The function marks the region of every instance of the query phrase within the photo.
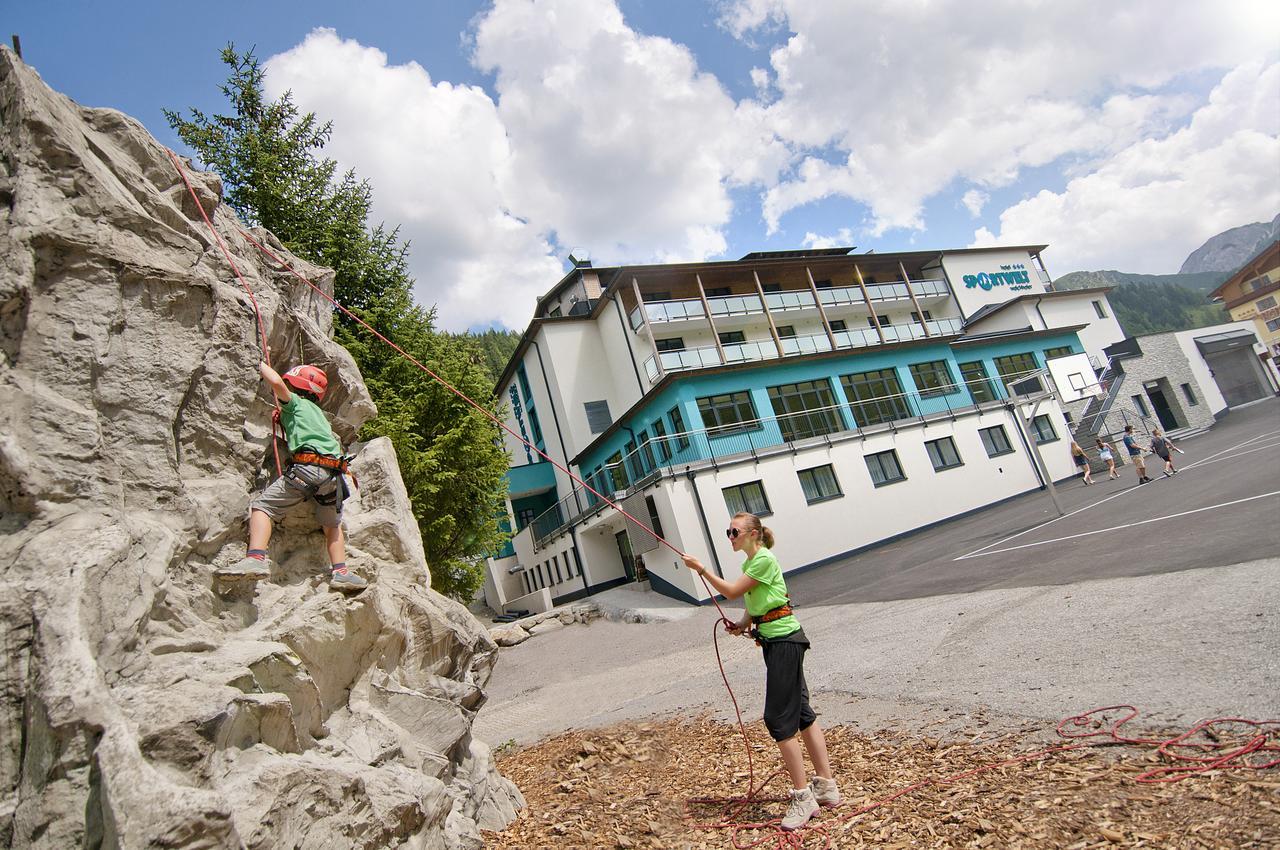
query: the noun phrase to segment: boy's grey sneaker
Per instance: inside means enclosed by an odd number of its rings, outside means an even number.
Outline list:
[[[791,790],[791,797],[787,812],[781,822],[781,828],[785,831],[792,831],[802,828],[820,808],[811,788]]]
[[[330,588],[348,592],[356,592],[364,590],[367,587],[368,583],[365,579],[351,571],[349,570],[343,573],[335,572],[331,572],[329,583]]]
[[[842,800],[836,783],[833,779],[829,780],[821,777],[816,777],[810,781],[808,788],[813,794],[819,806],[824,807],[834,807],[839,805]]]
[[[254,581],[270,579],[271,572],[269,560],[245,557],[234,564],[216,569],[214,573],[216,578],[224,580],[247,580]]]

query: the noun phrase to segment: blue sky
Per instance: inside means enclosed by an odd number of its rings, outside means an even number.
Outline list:
[[[1006,0],[899,3],[881,0],[499,0],[495,2],[229,3],[201,15],[156,2],[22,4],[8,13],[9,29],[22,37],[24,57],[50,85],[85,105],[114,107],[137,117],[164,143],[181,148],[160,114],[163,107],[222,111],[220,47],[257,47],[272,94],[291,89],[300,106],[336,123],[330,154],[374,183],[376,213],[411,238],[420,301],[437,304],[443,327],[524,326],[536,295],[556,281],[570,248],[586,248],[598,263],[737,257],[749,251],[842,243],[879,251],[1048,242],[1051,272],[1104,268],[1169,274],[1206,238],[1228,227],[1273,217],[1280,205],[1280,16],[1266,3],[1178,4],[1138,0],[1117,17],[1108,2],[1042,5]]]

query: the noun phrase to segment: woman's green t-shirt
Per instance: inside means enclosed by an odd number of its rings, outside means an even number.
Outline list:
[[[747,612],[754,618],[789,602],[787,589],[779,563],[769,549],[762,547],[744,563],[742,569],[743,573],[756,580],[758,584],[744,595]],[[757,627],[762,637],[775,638],[790,634],[801,627],[793,614],[770,622],[761,624]]]

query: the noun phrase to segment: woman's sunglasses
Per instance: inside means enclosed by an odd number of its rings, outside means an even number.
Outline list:
[[[741,530],[737,528],[731,527],[726,530],[726,534],[728,538],[732,540],[737,538],[740,534]]]

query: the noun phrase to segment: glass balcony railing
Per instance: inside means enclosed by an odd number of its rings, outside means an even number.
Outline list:
[[[909,300],[910,296],[907,284],[902,282],[882,284],[866,284],[868,298],[873,302],[879,302],[897,300]]]
[[[817,306],[812,292],[805,290],[793,290],[791,291],[771,292],[765,294],[765,302],[771,312],[782,312],[805,309],[812,309]]]
[[[650,323],[657,324],[669,322],[705,318],[705,311],[700,299],[675,300],[654,302],[645,302],[644,307],[644,313]],[[633,330],[638,329],[643,322],[639,306],[631,311],[631,323]]]
[[[708,298],[707,302],[713,317],[725,317],[747,315],[763,312],[763,306],[759,295],[732,295]]]
[[[917,298],[926,297],[949,297],[950,293],[945,281],[941,280],[925,279],[927,280],[911,280],[911,289]]]
[[[730,364],[773,359],[779,356],[777,347],[772,340],[767,341],[754,341],[722,345],[726,362]]]
[[[824,334],[813,334],[800,336],[784,337],[780,339],[785,356],[809,354],[828,351],[832,350],[831,340]]]
[[[860,328],[852,330],[834,332],[837,348],[842,349],[866,347],[880,345],[882,341],[874,328]]]
[[[819,298],[822,304],[826,306],[859,305],[866,305],[861,290],[857,287],[832,287],[818,290]]]
[[[963,323],[961,319],[953,317],[931,320],[927,322],[931,334],[941,336],[957,334],[963,332]]]

